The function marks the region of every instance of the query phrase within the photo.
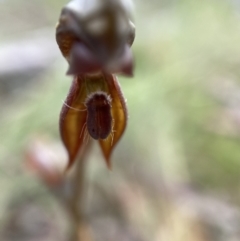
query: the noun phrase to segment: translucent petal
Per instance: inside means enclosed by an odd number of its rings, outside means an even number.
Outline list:
[[[113,150],[116,145],[120,139],[126,127],[127,121],[127,109],[125,100],[121,91],[121,88],[115,76],[111,75],[105,75],[109,93],[112,99],[112,107],[111,111],[112,117],[114,121],[113,130],[111,134],[109,135],[107,139],[103,140],[99,140],[100,145],[107,164],[108,168],[111,168],[111,164],[110,157]]]
[[[84,140],[86,128],[86,124],[87,113],[86,108],[84,104],[87,94],[86,93],[86,89],[84,86],[84,78],[77,76],[73,81],[68,95],[62,108],[60,116],[60,133],[64,144],[68,152],[69,156],[69,161],[68,168],[72,165],[76,158],[78,154],[84,146]]]

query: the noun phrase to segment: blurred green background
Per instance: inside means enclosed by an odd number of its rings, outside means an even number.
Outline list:
[[[109,172],[106,167],[97,145],[89,157],[87,170],[88,192],[86,210],[97,240],[170,240],[240,240],[240,216],[239,212],[240,198],[240,90],[239,82],[240,74],[240,2],[223,0],[179,1],[153,0],[149,1],[135,0],[136,37],[133,47],[136,65],[134,79],[119,77],[123,92],[128,101],[129,119],[127,130],[112,155],[113,171]],[[0,224],[2,240],[67,240],[66,223],[62,222],[66,218],[61,206],[44,185],[35,175],[30,174],[24,166],[27,147],[32,140],[45,135],[53,142],[60,143],[58,128],[59,113],[70,86],[71,78],[65,75],[67,64],[57,47],[55,40],[55,26],[62,7],[68,2],[61,0],[1,0],[0,5],[1,12],[0,23],[0,159]],[[43,219],[36,223],[37,228],[29,227],[33,215],[25,217],[24,207],[34,213],[46,213]],[[40,224],[49,231],[49,238],[41,239],[41,233],[36,234]],[[19,218],[26,225],[12,224],[21,214],[27,219]]]

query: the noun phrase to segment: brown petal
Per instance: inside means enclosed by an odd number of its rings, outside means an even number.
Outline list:
[[[87,118],[93,118],[100,115],[108,120],[113,120],[112,130],[108,135],[106,139],[102,140],[102,135],[98,136],[99,142],[108,167],[111,168],[110,157],[113,149],[121,137],[125,129],[127,120],[127,110],[125,101],[116,77],[105,73],[94,76],[80,76],[75,78],[73,82],[69,93],[61,112],[60,121],[60,133],[69,155],[69,167],[73,164],[79,152],[83,149],[85,132],[92,126],[91,122],[87,121]],[[86,109],[86,101],[91,95],[95,96],[98,93],[106,93],[111,99],[111,109],[109,115],[106,115],[106,111],[103,113],[88,113]],[[95,121],[94,123],[100,125],[95,127],[99,128],[105,128],[105,124]],[[85,126],[90,124],[91,126]]]
[[[121,137],[126,127],[127,121],[127,109],[125,100],[121,91],[121,88],[115,76],[111,75],[105,75],[106,80],[108,87],[108,91],[112,99],[112,107],[111,112],[113,120],[114,120],[112,136],[109,136],[107,139],[103,140],[99,140],[100,145],[107,164],[108,168],[111,169],[111,166],[110,157],[113,149]]]
[[[127,76],[133,77],[131,76],[133,76],[133,72],[134,64],[132,53],[129,46],[127,44],[125,47],[124,53],[122,59],[122,65],[120,71],[123,74]]]
[[[68,75],[75,75],[91,73],[99,71],[101,69],[101,65],[97,60],[93,53],[87,48],[87,46],[80,42],[76,42],[73,46],[71,50],[69,62],[69,68],[67,72]]]
[[[134,62],[132,54],[132,52],[129,45],[127,43],[124,47],[122,54],[119,56],[117,56],[117,59],[112,61],[111,64],[112,65],[108,67],[106,71],[112,73],[120,73],[126,76],[132,77],[133,75]]]
[[[70,167],[76,159],[77,155],[84,145],[84,134],[86,126],[86,121],[87,113],[86,108],[84,104],[86,97],[86,89],[84,85],[84,79],[79,76],[74,78],[73,82],[66,100],[62,108],[60,116],[60,133],[64,144],[68,152],[69,156],[69,162],[68,167]]]
[[[56,31],[55,38],[56,36],[56,41],[61,52],[64,57],[69,61],[70,56],[70,52],[74,43],[77,42],[81,42],[81,41],[73,30],[74,22],[69,11],[62,11],[59,21],[56,27]],[[68,9],[63,9],[66,10]]]

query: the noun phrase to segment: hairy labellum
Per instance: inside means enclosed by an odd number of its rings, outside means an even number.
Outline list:
[[[111,132],[112,130],[112,125],[111,104],[111,97],[106,94],[106,93],[102,91],[99,91],[92,93],[88,96],[86,101],[85,104],[87,108],[87,119],[86,123],[89,135],[94,139],[96,140],[103,139],[103,140],[107,138]]]

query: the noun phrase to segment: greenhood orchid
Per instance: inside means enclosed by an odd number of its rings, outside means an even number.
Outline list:
[[[86,140],[89,136],[96,140],[98,140],[108,167],[111,168],[110,156],[113,149],[121,137],[126,127],[127,119],[127,110],[126,103],[119,84],[115,74],[122,74],[128,76],[132,76],[134,66],[132,53],[130,48],[134,40],[135,34],[135,28],[131,18],[130,10],[131,6],[129,2],[125,0],[73,0],[63,8],[56,30],[56,40],[63,55],[69,64],[68,75],[73,75],[74,77],[69,93],[63,105],[60,117],[60,133],[64,144],[69,154],[69,168],[73,163],[86,144]]]

